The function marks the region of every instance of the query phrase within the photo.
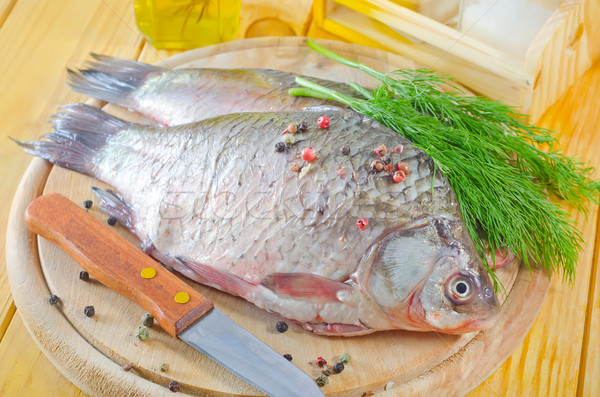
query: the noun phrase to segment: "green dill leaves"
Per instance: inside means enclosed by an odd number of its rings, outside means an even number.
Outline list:
[[[348,66],[360,69],[380,81],[380,86],[371,90],[350,83],[357,93],[357,97],[348,96],[299,78],[297,82],[302,88],[291,89],[289,94],[319,97],[338,101],[378,121],[401,134],[427,153],[448,179],[458,200],[467,228],[483,258],[489,244],[491,251],[508,247],[531,269],[531,261],[540,264],[550,272],[560,272],[565,280],[572,281],[582,242],[581,236],[569,214],[550,198],[555,196],[563,199],[580,211],[586,211],[586,201],[590,199],[597,203],[600,183],[589,179],[593,169],[563,154],[555,148],[557,142],[550,131],[529,124],[511,107],[501,102],[466,94],[455,86],[450,78],[425,70],[400,70],[387,74],[380,73],[362,64],[340,56],[308,40],[309,46],[320,54]]]

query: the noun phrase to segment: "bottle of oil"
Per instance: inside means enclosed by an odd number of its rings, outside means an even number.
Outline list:
[[[238,31],[241,4],[241,0],[134,0],[137,25],[150,44],[156,48],[171,49],[189,49],[219,43],[233,39]]]

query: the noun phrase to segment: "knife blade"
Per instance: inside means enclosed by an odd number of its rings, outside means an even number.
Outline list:
[[[151,258],[67,198],[57,193],[51,193],[39,197],[32,201],[25,212],[25,223],[30,230],[54,243],[76,260],[86,271],[103,284],[138,304],[154,316],[157,321],[166,332],[184,341],[270,396],[277,397],[299,396],[306,397],[325,396],[312,378],[231,319],[216,309],[210,301]]]

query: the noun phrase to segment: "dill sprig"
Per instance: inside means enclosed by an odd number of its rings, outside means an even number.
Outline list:
[[[376,120],[404,136],[430,156],[439,170],[445,174],[458,200],[466,226],[483,259],[488,248],[493,255],[495,250],[510,247],[531,272],[531,261],[544,266],[550,273],[559,271],[566,280],[572,281],[582,242],[581,235],[569,213],[563,210],[550,197],[560,197],[580,211],[586,212],[586,201],[590,199],[599,203],[600,182],[589,179],[593,169],[563,154],[555,148],[557,142],[551,131],[530,124],[513,108],[501,102],[467,94],[454,85],[452,79],[428,70],[400,70],[385,74],[334,53],[309,40],[308,45],[319,53],[342,64],[359,69],[376,78],[382,85],[370,90],[353,83],[349,84],[361,97],[348,96],[298,77],[295,81],[304,88],[292,88],[289,94],[319,97],[338,101]],[[488,263],[484,260],[493,279],[497,280]]]

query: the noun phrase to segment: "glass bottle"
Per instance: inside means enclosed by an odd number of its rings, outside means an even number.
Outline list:
[[[235,37],[239,28],[239,23],[241,0],[134,0],[136,19],[138,27],[150,44],[156,48],[169,49],[190,49],[231,40]]]

